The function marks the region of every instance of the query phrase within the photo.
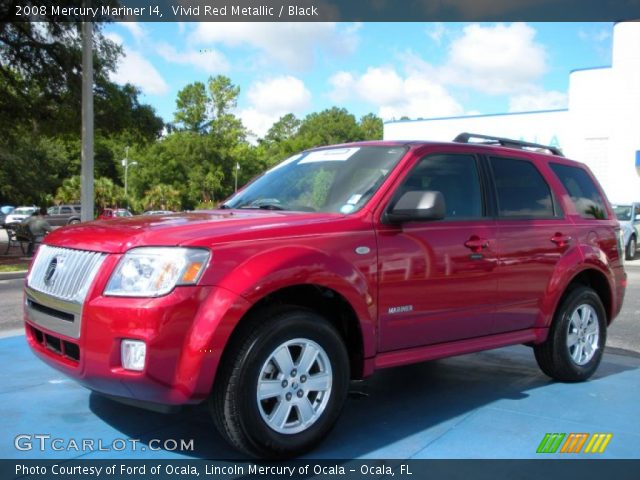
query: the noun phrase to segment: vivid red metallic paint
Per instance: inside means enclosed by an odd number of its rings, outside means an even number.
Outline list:
[[[295,285],[318,285],[332,290],[347,300],[357,317],[362,338],[363,375],[382,368],[518,343],[544,341],[556,306],[567,285],[582,271],[598,272],[606,280],[611,300],[608,306],[609,322],[619,313],[627,280],[618,255],[616,235],[617,221],[607,205],[609,220],[585,220],[579,216],[564,189],[548,166],[549,161],[580,166],[566,159],[502,148],[452,144],[414,143],[364,209],[350,215],[277,211],[222,210],[155,217],[137,217],[94,222],[59,229],[45,238],[48,245],[109,253],[85,300],[79,341],[37,328],[80,346],[81,356],[77,363],[49,351],[35,337],[25,313],[28,343],[43,360],[93,390],[121,397],[173,405],[198,402],[209,396],[228,339],[249,309],[268,294]],[[557,220],[504,220],[487,217],[481,221],[409,223],[401,226],[383,224],[382,215],[397,186],[420,158],[435,152],[498,155],[533,160],[551,188],[565,216]],[[211,261],[197,286],[179,287],[160,298],[105,297],[102,293],[118,260],[129,249],[141,246],[176,246],[204,247],[211,250]],[[120,365],[120,341],[124,338],[144,340],[147,344],[147,362],[144,372],[125,371]],[[468,240],[488,242],[482,258],[471,260],[474,242],[464,246]],[[572,239],[565,245],[550,240],[557,233]],[[410,305],[411,311],[390,314],[390,308]],[[356,247],[368,247],[368,254],[356,254]],[[366,144],[397,146],[395,142]]]

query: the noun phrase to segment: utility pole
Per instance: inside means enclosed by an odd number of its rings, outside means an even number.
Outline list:
[[[89,20],[82,23],[82,125],[81,130],[82,142],[81,165],[81,221],[90,221],[94,219],[94,160],[93,143],[94,137],[93,94],[93,79],[92,24]]]
[[[240,166],[238,161],[236,164],[235,175],[235,192],[237,192],[238,188],[238,171],[240,170]]]
[[[128,187],[128,170],[129,166],[134,166],[138,164],[136,161],[130,162],[129,163],[128,154],[129,147],[127,146],[125,149],[125,158],[121,162],[124,168],[124,191],[125,197],[127,204],[127,209],[129,208]]]

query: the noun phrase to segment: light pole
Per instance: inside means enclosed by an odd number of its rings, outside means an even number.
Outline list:
[[[124,168],[124,191],[125,197],[127,204],[127,209],[129,208],[128,195],[128,170],[129,166],[134,166],[138,164],[136,161],[130,162],[129,163],[128,154],[129,147],[125,147],[125,158],[120,162]]]
[[[240,170],[240,166],[238,161],[236,164],[235,175],[235,192],[237,192],[238,188],[238,171]]]

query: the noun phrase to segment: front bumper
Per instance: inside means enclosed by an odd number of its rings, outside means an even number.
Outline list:
[[[54,299],[26,288],[24,315],[27,341],[34,352],[44,361],[90,389],[107,395],[160,404],[175,405],[200,402],[207,397],[211,389],[223,348],[235,324],[248,307],[243,299],[231,292],[221,288],[193,286],[177,288],[167,296],[156,298],[129,298],[89,295],[83,306],[72,313]],[[120,354],[121,339],[143,340],[147,345],[145,368],[140,372],[122,369]]]

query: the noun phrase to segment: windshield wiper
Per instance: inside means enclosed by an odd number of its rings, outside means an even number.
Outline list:
[[[280,205],[273,203],[264,203],[266,204],[254,205],[248,205],[240,207],[238,208],[245,209],[252,209],[273,210],[286,210],[285,208]]]

